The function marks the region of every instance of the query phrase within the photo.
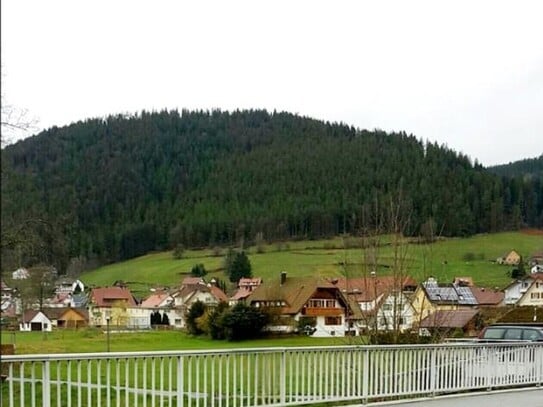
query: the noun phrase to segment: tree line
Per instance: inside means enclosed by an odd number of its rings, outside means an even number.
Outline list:
[[[392,133],[362,130],[340,123],[325,122],[284,112],[257,110],[227,112],[215,111],[160,111],[85,120],[65,127],[54,127],[2,149],[2,265],[56,261],[61,272],[77,256],[108,262],[131,258],[153,250],[187,247],[219,246],[242,242],[250,245],[256,238],[273,241],[360,233],[377,220],[389,201],[400,195],[411,220],[407,234],[419,235],[429,224],[443,236],[463,236],[479,233],[543,226],[543,183],[541,177],[503,176],[492,174],[475,161],[442,145],[422,141],[403,132]],[[32,239],[15,238],[17,231],[31,235]],[[20,228],[27,221],[29,228]]]

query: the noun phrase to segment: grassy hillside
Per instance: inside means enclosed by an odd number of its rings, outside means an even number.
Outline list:
[[[446,239],[430,244],[409,244],[405,247],[407,255],[406,265],[410,275],[420,281],[431,275],[437,277],[440,282],[450,281],[456,276],[471,276],[478,285],[492,288],[497,287],[502,288],[510,282],[508,274],[512,267],[494,264],[494,260],[508,251],[515,249],[527,258],[535,251],[543,249],[543,232],[512,232],[506,233],[477,235],[469,238]],[[254,247],[248,249],[249,256],[253,269],[253,274],[266,280],[279,277],[280,271],[287,271],[289,275],[304,276],[361,276],[369,272],[364,265],[364,250],[360,248],[344,249],[345,244],[362,246],[362,242],[349,239],[336,238],[331,240],[304,241],[264,246],[264,253],[258,253]],[[139,297],[146,295],[149,288],[156,286],[176,287],[183,277],[188,275],[193,265],[201,262],[209,272],[208,277],[226,278],[221,268],[224,252],[219,254],[210,250],[185,251],[183,258],[179,260],[173,259],[171,252],[154,253],[124,262],[114,264],[84,273],[81,278],[89,286],[107,286],[118,280],[125,280]],[[378,251],[379,274],[385,275],[391,273],[389,266],[393,260],[393,248],[385,239],[381,239],[383,244]],[[466,258],[474,258],[467,262]]]

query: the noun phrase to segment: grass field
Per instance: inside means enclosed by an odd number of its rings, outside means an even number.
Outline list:
[[[171,331],[151,331],[127,333],[110,333],[110,352],[187,350],[274,347],[345,345],[355,343],[361,343],[362,338],[316,338],[304,336],[289,336],[288,341],[283,338],[272,338],[234,342],[212,340],[206,337],[193,337],[179,330]],[[1,331],[1,344],[15,344],[17,354],[85,353],[94,352],[105,352],[107,348],[107,334],[102,330],[91,328],[76,330],[55,330],[51,332],[15,332]]]
[[[439,282],[450,282],[456,276],[471,276],[477,285],[489,288],[502,288],[510,282],[509,273],[512,267],[499,265],[494,262],[496,258],[515,248],[526,259],[536,251],[543,249],[543,234],[516,232],[478,235],[464,239],[458,238],[444,239],[431,244],[409,244],[404,247],[407,253],[406,262],[408,273],[419,282],[430,276],[435,276]],[[263,246],[264,252],[259,254],[253,246],[248,251],[254,276],[261,277],[265,280],[277,278],[282,270],[293,276],[361,276],[367,274],[368,270],[364,265],[364,251],[361,247],[344,249],[345,241],[341,238],[327,240],[290,242],[279,249],[278,245]],[[106,266],[83,274],[80,279],[89,286],[108,286],[118,279],[128,282],[131,289],[139,296],[147,296],[149,288],[156,286],[177,287],[183,277],[188,275],[193,265],[201,262],[209,272],[208,277],[226,278],[221,268],[224,254],[224,249],[218,257],[212,250],[185,251],[183,258],[178,260],[173,259],[171,252],[154,253],[127,261]],[[391,273],[389,266],[393,260],[393,247],[383,238],[384,245],[378,251],[379,275],[385,275]],[[473,260],[466,261],[468,257]]]

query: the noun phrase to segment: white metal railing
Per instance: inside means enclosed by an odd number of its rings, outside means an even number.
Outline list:
[[[489,389],[511,386],[534,386],[543,384],[543,343],[489,344],[460,344],[423,345],[367,346],[272,348],[200,351],[142,352],[2,356],[2,406],[60,406],[64,407],[79,406],[153,406],[209,406],[228,407],[293,405],[342,401],[357,401],[366,402],[378,399],[408,398],[432,394],[450,393],[482,388]]]

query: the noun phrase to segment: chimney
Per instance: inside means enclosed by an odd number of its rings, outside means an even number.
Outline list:
[[[281,286],[285,284],[287,276],[287,272],[286,271],[282,271],[281,273],[281,277],[280,282],[281,282]]]

